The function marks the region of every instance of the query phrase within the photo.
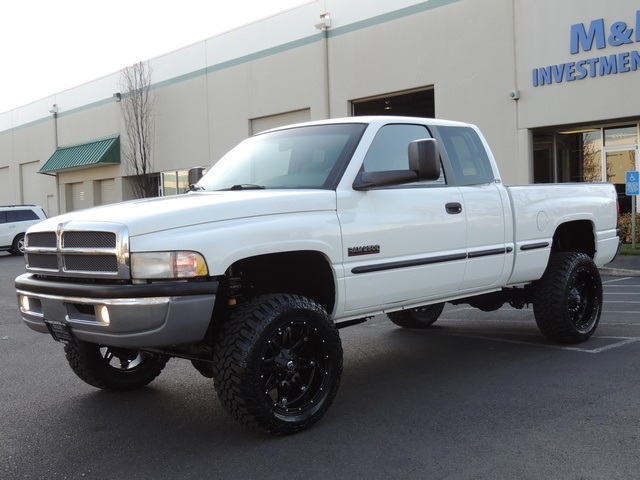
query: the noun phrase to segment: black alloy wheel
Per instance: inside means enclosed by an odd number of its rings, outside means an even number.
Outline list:
[[[337,329],[325,310],[313,300],[296,295],[281,294],[258,297],[238,307],[222,327],[214,353],[213,373],[215,387],[221,402],[237,421],[259,431],[274,434],[290,434],[308,428],[322,417],[332,404],[339,386],[342,370],[342,348]]]
[[[581,253],[571,252],[557,253],[551,258],[543,277],[536,283],[533,304],[536,321],[542,333],[552,341],[560,343],[578,343],[586,340],[595,332],[601,315],[603,298],[601,277],[597,268],[590,257]]]

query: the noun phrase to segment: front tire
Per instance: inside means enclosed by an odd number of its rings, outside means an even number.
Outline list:
[[[338,389],[342,373],[343,353],[337,329],[324,309],[313,300],[301,296],[281,294],[258,297],[237,308],[223,326],[214,353],[213,371],[215,388],[222,404],[239,423],[260,431],[273,434],[289,434],[307,429],[321,418],[331,406]]]
[[[430,305],[396,312],[388,313],[387,316],[393,323],[404,328],[418,329],[419,328],[427,328],[437,321],[444,309],[445,303],[439,303]]]
[[[564,252],[553,255],[541,279],[537,282],[534,293],[533,310],[538,327],[545,337],[554,342],[566,344],[579,343],[585,341],[595,332],[601,315],[603,298],[601,277],[597,268],[590,257],[582,253],[570,252]]]
[[[97,388],[108,390],[121,391],[136,389],[145,386],[155,379],[162,371],[168,361],[168,357],[156,357],[134,350],[104,346],[75,339],[64,346],[67,361],[75,374],[85,382]]]

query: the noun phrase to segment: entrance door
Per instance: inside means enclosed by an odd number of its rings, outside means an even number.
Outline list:
[[[626,172],[636,170],[636,149],[609,151],[605,150],[605,169],[606,167],[605,177],[606,181],[614,184],[617,192],[621,212],[625,213],[631,211],[631,197],[626,195],[625,191],[626,179]]]
[[[607,128],[604,129],[604,146],[603,150],[605,161],[603,164],[603,180],[613,183],[618,194],[618,199],[621,213],[626,213],[631,212],[631,197],[626,195],[625,191],[626,175],[627,171],[637,170],[638,166],[636,157],[638,141],[637,125]]]

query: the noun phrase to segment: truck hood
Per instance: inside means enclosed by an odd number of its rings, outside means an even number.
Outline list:
[[[143,199],[102,206],[73,212],[50,218],[38,224],[36,230],[55,230],[58,224],[63,223],[73,226],[74,222],[114,222],[126,225],[130,236],[134,236],[199,224],[251,217],[319,211],[336,210],[336,196],[334,191],[322,190],[245,190],[239,191],[196,192],[181,195]]]

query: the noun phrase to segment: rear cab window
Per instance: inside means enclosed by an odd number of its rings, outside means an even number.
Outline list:
[[[452,167],[457,185],[474,185],[491,183],[495,180],[491,164],[485,148],[480,138],[475,130],[469,127],[438,126],[438,131]]]

